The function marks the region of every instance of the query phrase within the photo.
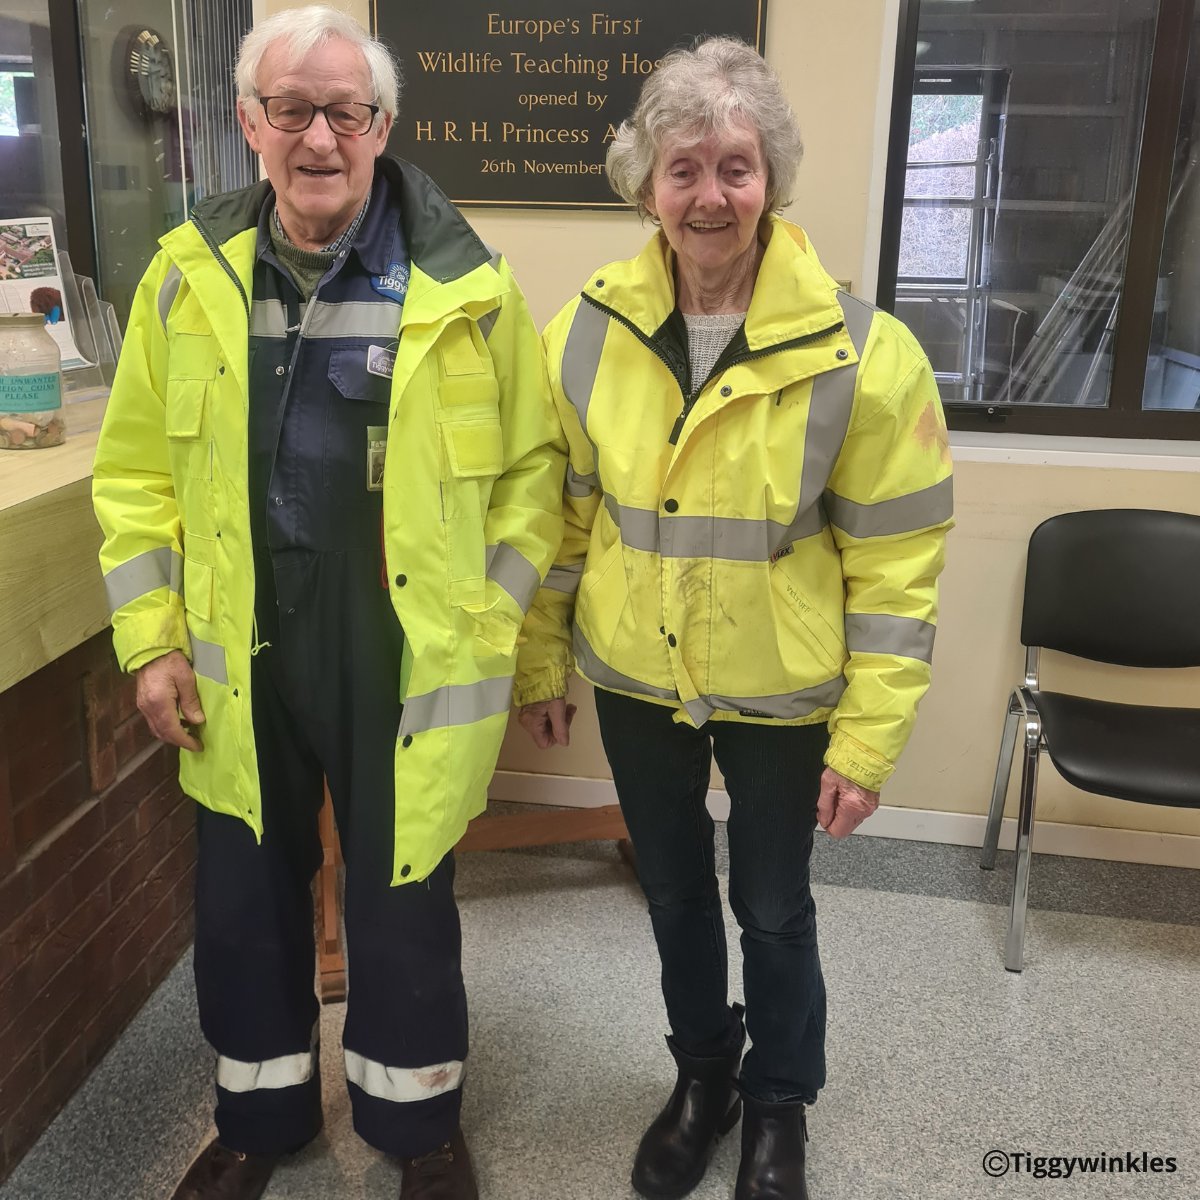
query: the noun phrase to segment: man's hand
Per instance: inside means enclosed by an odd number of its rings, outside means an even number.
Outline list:
[[[878,808],[879,793],[870,791],[827,767],[822,774],[817,809],[817,819],[822,828],[835,838],[847,837]]]
[[[202,724],[205,719],[200,703],[193,669],[181,651],[174,650],[151,661],[136,672],[137,706],[154,736],[160,740],[190,751],[201,751],[202,745],[190,728]]]
[[[565,698],[560,697],[551,700],[532,703],[519,708],[518,721],[529,733],[538,748],[545,749],[555,744],[565,746],[569,745],[569,731],[577,706],[566,702]]]

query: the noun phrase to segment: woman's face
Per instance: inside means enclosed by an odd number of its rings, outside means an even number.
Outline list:
[[[660,147],[652,178],[653,189],[645,208],[660,221],[668,241],[684,267],[702,274],[722,275],[742,259],[754,255],[758,224],[764,212],[767,169],[757,132],[742,124],[689,145],[670,138]]]

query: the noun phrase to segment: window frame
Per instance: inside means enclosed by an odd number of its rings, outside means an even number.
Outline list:
[[[1108,407],[1062,407],[944,402],[949,428],[978,431],[1167,440],[1200,440],[1200,411],[1142,409],[1152,330],[1153,312],[1165,236],[1168,205],[1187,78],[1193,25],[1199,0],[1158,0],[1145,111],[1143,118],[1120,307],[1113,340],[1111,384]],[[901,0],[884,191],[884,210],[876,304],[889,312],[895,312],[900,244],[914,84],[916,78],[920,0]]]

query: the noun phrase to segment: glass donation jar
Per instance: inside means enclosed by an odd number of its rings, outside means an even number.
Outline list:
[[[64,442],[66,426],[62,405],[61,357],[58,345],[46,330],[44,315],[36,313],[0,313],[0,449],[29,449],[55,446]]]

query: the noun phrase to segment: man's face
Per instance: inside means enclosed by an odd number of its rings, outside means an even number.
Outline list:
[[[250,100],[238,110],[243,131],[251,148],[262,156],[267,175],[274,188],[280,217],[290,238],[303,248],[316,249],[334,240],[348,226],[363,205],[372,182],[375,158],[382,153],[392,123],[390,116],[380,113],[369,130],[361,135],[334,134],[324,113],[316,113],[309,127],[301,132],[285,132],[271,127],[260,104]],[[360,50],[342,39],[333,39],[316,48],[289,69],[282,42],[269,47],[260,64],[256,81],[259,96],[291,96],[320,105],[338,101],[375,103],[369,72]]]

